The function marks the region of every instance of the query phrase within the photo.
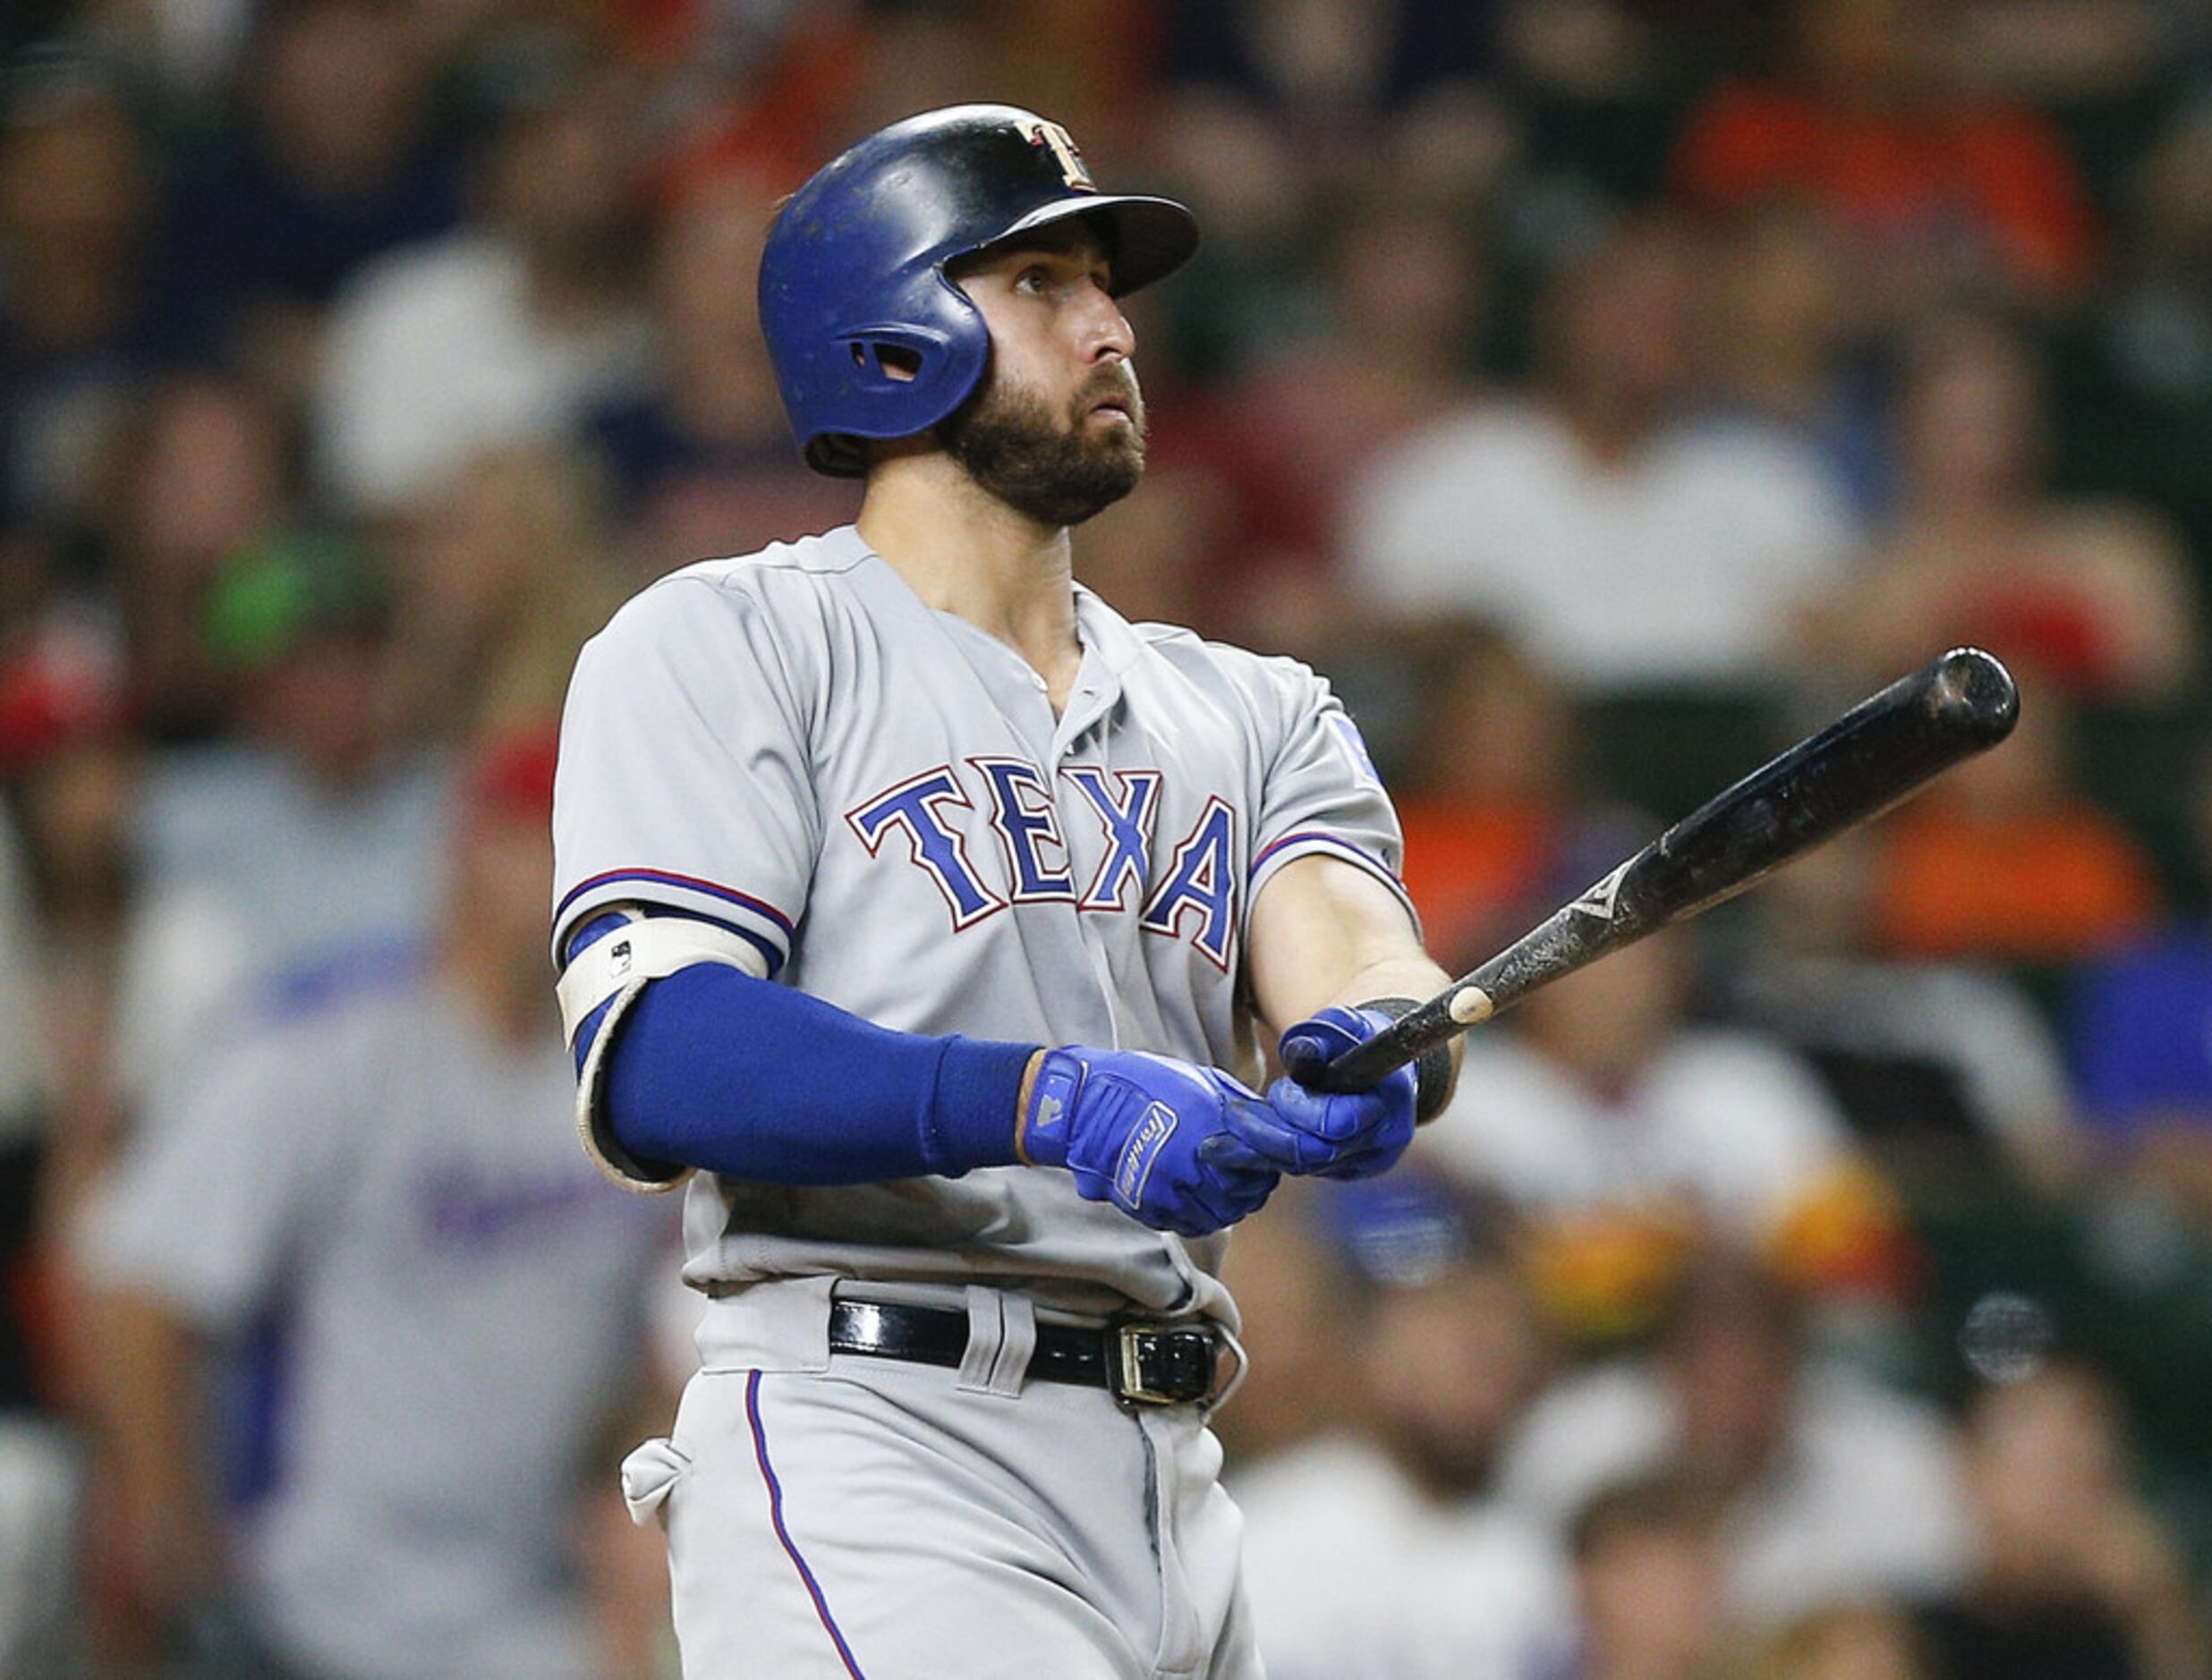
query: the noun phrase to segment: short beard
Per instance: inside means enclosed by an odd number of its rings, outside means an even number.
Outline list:
[[[1133,377],[1119,372],[1090,381],[1076,400],[1065,422],[1056,425],[1046,403],[1028,389],[990,382],[968,404],[944,423],[941,432],[949,453],[979,487],[1040,526],[1068,527],[1082,523],[1134,490],[1142,477],[1145,454],[1146,421]],[[1091,409],[1106,395],[1126,400],[1133,424],[1100,437],[1086,437],[1085,428]]]

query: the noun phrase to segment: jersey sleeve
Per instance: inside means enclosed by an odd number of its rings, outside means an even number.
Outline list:
[[[758,952],[770,978],[781,970],[807,894],[820,830],[809,770],[806,705],[795,683],[787,652],[758,592],[741,579],[678,575],[663,581],[628,603],[580,655],[565,706],[553,818],[555,861],[554,960],[560,962],[566,936],[598,910],[622,901],[643,901],[726,925]]]
[[[1415,915],[1402,883],[1403,840],[1396,815],[1356,725],[1322,677],[1294,659],[1269,659],[1259,662],[1258,693],[1267,757],[1247,886],[1250,903],[1277,870],[1297,858],[1317,853],[1334,856],[1365,870],[1389,887]]]

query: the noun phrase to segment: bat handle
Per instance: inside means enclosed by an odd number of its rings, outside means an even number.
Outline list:
[[[1323,1093],[1348,1093],[1367,1090],[1400,1066],[1411,1064],[1493,1013],[1493,1005],[1484,990],[1470,979],[1459,982],[1369,1038],[1320,1065],[1297,1074],[1299,1083]]]

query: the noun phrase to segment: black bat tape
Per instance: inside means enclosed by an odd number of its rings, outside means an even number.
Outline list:
[[[1326,1064],[1304,1082],[1323,1092],[1360,1090],[1543,986],[1672,922],[1687,919],[1743,891],[1795,857],[1879,816],[1946,769],[2004,739],[2018,718],[2018,693],[2012,679],[1997,658],[1978,649],[1961,647],[1887,686],[1693,811],[1519,940],[1386,1029]]]

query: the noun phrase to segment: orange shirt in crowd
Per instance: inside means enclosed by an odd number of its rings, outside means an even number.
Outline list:
[[[1986,243],[2015,283],[2036,296],[2072,293],[2089,276],[2097,243],[2087,192],[2055,126],[2030,110],[2005,104],[1970,100],[1909,113],[1855,111],[1824,103],[1810,92],[1779,83],[1752,82],[1724,87],[1693,120],[1673,161],[1676,187],[1687,201],[1705,208],[1732,211],[1774,197],[1799,197],[1828,211],[1873,251],[1925,250],[1967,236]]]
[[[2066,962],[2105,951],[2149,928],[2160,909],[2160,895],[2152,867],[2139,845],[2120,825],[2090,805],[2072,803],[2000,815],[1975,815],[1931,801],[1908,809],[1887,820],[1874,908],[1876,936],[1882,948],[1897,955],[1940,958],[1971,956],[2025,963]]]
[[[1539,900],[1554,870],[1562,827],[1556,809],[1536,802],[1473,802],[1445,796],[1410,795],[1397,802],[1405,844],[1403,880],[1421,918],[1425,942],[1449,967],[1458,961],[1470,967],[1524,929],[1506,926],[1516,914],[1542,913]]]

